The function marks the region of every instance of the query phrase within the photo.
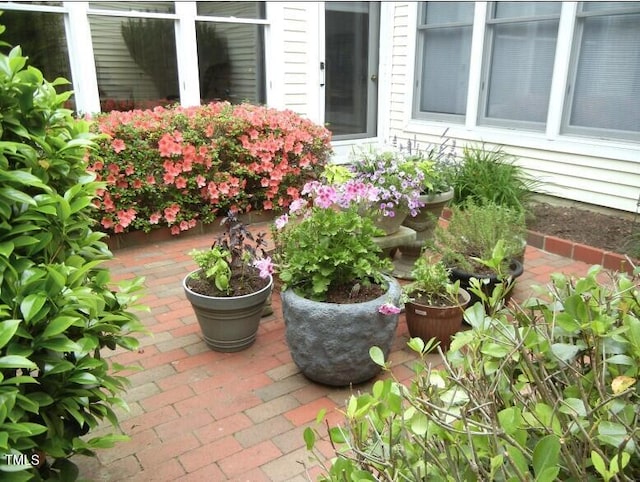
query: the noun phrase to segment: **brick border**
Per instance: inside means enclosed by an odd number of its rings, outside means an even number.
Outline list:
[[[165,227],[154,229],[147,233],[140,231],[134,231],[121,234],[110,235],[105,238],[107,245],[112,252],[120,249],[145,245],[172,240],[183,239],[192,236],[215,233],[221,230],[218,219],[212,223],[206,224],[198,223],[196,227],[176,235],[171,235],[170,228]],[[254,224],[258,223],[271,222],[275,219],[276,215],[273,211],[253,211],[238,216],[241,221],[247,224]]]
[[[593,265],[598,264],[609,270],[624,272],[632,274],[633,268],[624,255],[556,237],[529,230],[527,238],[527,244],[536,248],[571,259]]]

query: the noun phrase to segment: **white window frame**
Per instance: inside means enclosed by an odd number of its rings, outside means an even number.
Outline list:
[[[540,15],[514,18],[500,19],[496,19],[490,14],[491,10],[495,10],[497,2],[488,2],[485,9],[486,13],[485,22],[485,31],[486,39],[484,43],[482,67],[481,87],[479,99],[478,124],[522,130],[542,131],[546,131],[546,122],[541,122],[507,119],[495,117],[490,117],[486,115],[487,106],[489,99],[489,91],[488,87],[492,73],[491,71],[492,53],[495,34],[495,30],[492,26],[501,25],[512,25],[518,23],[526,23],[553,20],[559,20],[558,15]],[[556,35],[556,55],[559,40]],[[551,83],[553,82],[554,71],[552,74]],[[554,68],[555,66],[555,54],[554,56]],[[549,113],[549,108],[547,111],[547,118]]]
[[[622,14],[640,14],[640,7],[636,6],[630,7],[618,7],[590,12],[581,11],[580,5],[576,4],[573,17],[574,21],[574,28],[572,38],[570,57],[567,61],[568,71],[566,81],[566,90],[565,108],[562,114],[561,121],[560,132],[577,136],[600,137],[606,139],[635,140],[640,142],[640,132],[634,133],[627,131],[571,125],[570,120],[574,98],[574,87],[576,82],[579,52],[582,41],[584,23],[580,20],[590,17],[619,15]]]
[[[264,55],[265,73],[264,79],[267,105],[272,98],[270,33],[271,25],[270,16],[274,9],[266,8],[266,19],[257,19],[225,17],[197,16],[196,2],[174,2],[175,13],[157,13],[95,8],[85,1],[64,1],[61,6],[36,5],[25,2],[0,2],[0,10],[7,10],[60,13],[64,15],[65,30],[76,108],[79,114],[100,112],[100,103],[96,67],[88,15],[101,15],[113,17],[169,19],[174,22],[176,38],[176,51],[181,105],[186,106],[200,105],[200,92],[198,70],[195,22],[200,21],[223,23],[238,23],[258,25],[264,25],[263,34],[265,49]]]
[[[415,69],[416,75],[413,82],[414,89],[413,106],[413,117],[417,119],[428,119],[444,121],[461,124],[465,122],[466,114],[460,114],[442,113],[420,110],[422,86],[423,80],[421,74],[424,63],[424,43],[422,33],[417,33],[415,52]],[[470,26],[467,22],[452,22],[445,25],[431,26],[418,23],[417,30],[424,32],[441,28],[460,27],[466,27],[471,26],[472,30],[472,46],[473,44],[473,32],[475,21],[475,16],[473,22]],[[423,2],[419,2],[417,14],[419,20],[422,16],[423,7]],[[474,56],[470,55],[470,64]],[[468,99],[467,97],[467,111],[468,109]]]
[[[522,130],[479,124],[478,119],[486,22],[488,2],[477,2],[474,14],[467,108],[464,127],[447,121],[417,118],[413,114],[414,97],[416,92],[414,88],[407,89],[404,101],[403,118],[401,129],[413,133],[430,136],[440,136],[446,129],[449,137],[456,138],[466,142],[484,142],[505,145],[516,145],[523,148],[552,151],[583,156],[609,158],[627,161],[638,162],[638,142],[630,139],[608,139],[577,136],[562,130],[562,120],[565,110],[566,93],[569,69],[578,2],[562,2],[556,54],[552,79],[550,99],[546,128],[543,132]],[[418,2],[409,2],[407,6],[407,58],[415,58],[417,41]],[[418,74],[415,62],[408,62],[406,69],[407,85],[413,86]],[[385,131],[384,136],[389,137],[389,133]]]

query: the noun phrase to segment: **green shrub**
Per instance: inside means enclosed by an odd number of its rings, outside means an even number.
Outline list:
[[[90,167],[107,186],[99,192],[97,217],[106,233],[116,233],[137,230],[149,231],[155,226],[169,226],[173,235],[192,228],[199,222],[211,223],[220,212],[283,209],[300,196],[300,189],[305,181],[316,176],[331,152],[329,131],[290,111],[282,111],[248,104],[234,105],[223,102],[188,108],[177,107],[171,108],[156,107],[152,110],[122,112],[114,111],[96,117],[93,130],[107,135],[98,140],[98,149],[90,155]]]
[[[18,46],[0,58],[0,240],[0,479],[5,480],[75,479],[77,469],[67,458],[76,453],[91,455],[93,449],[110,446],[123,436],[110,435],[85,439],[80,438],[104,419],[117,426],[117,419],[111,407],[124,404],[118,395],[124,388],[126,379],[111,372],[113,367],[100,355],[102,347],[136,349],[137,341],[130,335],[141,327],[137,317],[128,311],[136,301],[141,279],[130,281],[117,290],[111,287],[109,272],[100,264],[112,256],[101,239],[105,234],[92,231],[91,204],[99,185],[86,170],[85,155],[93,143],[87,122],[73,119],[70,112],[61,107],[72,93],[57,94],[55,88],[61,81],[50,83],[44,80],[40,71],[26,64],[27,60]]]
[[[461,205],[470,199],[479,204],[490,202],[506,206],[523,211],[526,211],[534,189],[539,188],[539,182],[527,175],[515,162],[515,157],[508,154],[500,146],[488,151],[483,144],[482,146],[468,146],[463,149],[462,162],[458,165],[458,169],[454,179],[454,204]]]
[[[523,307],[513,307],[488,318],[479,303],[466,310],[465,318],[473,328],[455,335],[442,370],[431,367],[424,356],[434,346],[415,337],[408,344],[422,358],[415,365],[415,374],[409,387],[392,379],[377,381],[369,394],[353,395],[347,403],[345,425],[330,428],[329,433],[337,455],[323,480],[534,481],[640,481],[640,433],[638,429],[640,392],[640,314],[639,269],[634,278],[619,273],[605,283],[598,281],[603,271],[596,265],[584,278],[574,279],[555,273],[543,299],[532,299]],[[317,432],[308,428],[304,435],[308,448],[314,449]],[[375,347],[370,351],[375,362],[385,365],[381,351]]]
[[[478,258],[487,260],[492,258],[493,251],[500,240],[503,240],[505,259],[509,260],[522,255],[526,238],[526,227],[523,212],[508,206],[489,202],[482,204],[469,200],[462,206],[452,206],[450,218],[446,227],[437,226],[435,232],[435,239],[436,249],[443,254],[443,260],[447,266],[460,268],[468,272],[480,272],[482,265],[472,258]]]

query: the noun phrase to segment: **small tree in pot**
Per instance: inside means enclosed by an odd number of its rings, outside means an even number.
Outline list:
[[[418,337],[426,341],[433,337],[438,340],[443,350],[448,349],[451,336],[460,330],[464,311],[470,300],[470,294],[460,286],[460,281],[450,282],[450,272],[441,261],[435,262],[428,258],[422,256],[416,260],[411,274],[414,281],[404,286],[402,290],[408,299],[405,304],[406,319],[409,332],[412,337]]]
[[[273,281],[271,274],[270,259],[265,252],[265,233],[260,233],[254,236],[245,224],[241,223],[234,214],[230,213],[221,221],[226,230],[215,240],[210,250],[194,250],[190,253],[200,268],[188,274],[183,281],[183,287],[186,295],[193,307],[202,330],[205,341],[211,349],[224,352],[239,351],[254,343],[265,303],[270,295]]]

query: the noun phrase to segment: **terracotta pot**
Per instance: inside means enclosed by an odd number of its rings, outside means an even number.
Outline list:
[[[405,306],[406,320],[409,333],[411,337],[417,337],[422,338],[425,342],[432,338],[437,338],[443,351],[449,348],[451,337],[461,329],[464,311],[471,299],[470,293],[461,288],[458,295],[459,300],[459,304],[454,306],[432,306],[414,302],[407,302]]]
[[[382,369],[372,361],[369,355],[369,349],[374,345],[380,347],[386,357],[390,351],[399,318],[399,314],[387,315],[379,313],[378,308],[387,301],[398,306],[401,294],[400,284],[394,279],[387,276],[388,290],[384,295],[374,300],[361,303],[341,304],[313,301],[297,295],[290,289],[283,292],[281,296],[286,338],[293,360],[304,375],[313,381],[334,386],[345,386],[359,383],[372,379]]]
[[[241,296],[217,297],[202,295],[191,290],[187,284],[187,280],[199,270],[195,270],[187,275],[183,280],[183,287],[186,297],[191,303],[202,332],[204,340],[211,349],[222,352],[236,352],[247,348],[255,342],[257,332],[266,302],[270,297],[273,283],[273,279],[270,275],[268,285],[256,292]]]

